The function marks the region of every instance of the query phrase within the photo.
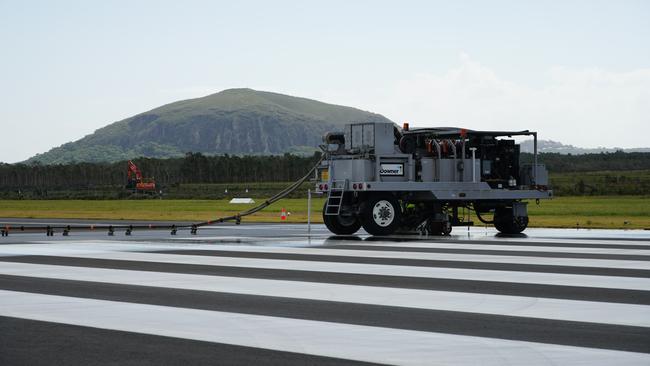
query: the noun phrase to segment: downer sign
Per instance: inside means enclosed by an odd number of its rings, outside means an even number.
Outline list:
[[[380,175],[385,176],[403,176],[404,174],[404,164],[381,164],[380,169]]]

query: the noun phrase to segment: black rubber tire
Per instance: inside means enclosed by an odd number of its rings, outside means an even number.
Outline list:
[[[452,230],[452,226],[450,220],[448,220],[444,222],[432,222],[430,226],[430,231],[431,235],[444,236],[449,236]]]
[[[368,200],[361,205],[360,220],[365,231],[372,235],[379,236],[392,235],[401,225],[401,220],[402,216],[401,207],[398,200],[392,194],[379,194],[370,196]],[[381,204],[390,211],[390,215],[393,216],[389,224],[385,225],[380,225],[376,220],[373,211],[377,204]],[[390,208],[386,205],[393,206]]]
[[[342,217],[338,215],[325,215],[325,205],[323,208],[323,220],[325,224],[329,231],[337,235],[351,235],[357,232],[360,228],[361,224],[358,218],[349,217]]]
[[[449,236],[451,233],[453,228],[450,221],[445,221],[447,222],[442,223],[442,227],[441,234],[443,236]]]
[[[529,220],[527,216],[514,218],[512,208],[506,207],[499,207],[495,209],[494,220],[494,227],[500,232],[506,234],[518,234],[524,231],[527,227]]]

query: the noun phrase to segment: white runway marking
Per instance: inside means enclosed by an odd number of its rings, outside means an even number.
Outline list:
[[[348,285],[293,281],[274,280],[138,271],[17,263],[1,263],[0,274],[33,277],[157,287],[281,297],[415,308],[552,319],[568,321],[588,322],[650,327],[650,306],[612,303],[485,294]]]
[[[369,248],[376,247],[391,247],[402,248],[425,249],[444,249],[477,250],[501,251],[534,252],[563,253],[582,254],[613,254],[618,255],[622,254],[627,255],[650,255],[650,249],[627,249],[605,248],[579,247],[566,247],[544,246],[540,242],[540,246],[506,245],[465,244],[461,244],[434,242],[426,242],[422,243],[418,242],[384,242],[380,243],[370,242],[345,242],[344,245],[363,245]]]
[[[529,256],[511,256],[489,255],[430,253],[390,251],[357,250],[337,249],[323,249],[318,247],[298,248],[286,246],[259,246],[215,244],[167,244],[140,242],[123,242],[99,241],[97,242],[75,242],[67,245],[57,246],[56,254],[50,252],[41,245],[8,245],[0,246],[0,255],[42,255],[46,254],[63,256],[81,253],[89,253],[137,250],[144,251],[155,250],[194,249],[222,251],[229,251],[267,253],[320,255],[393,259],[430,260],[464,261],[487,263],[547,265],[582,267],[637,269],[650,270],[650,261],[595,259],[567,258],[553,258]]]
[[[315,321],[169,307],[16,292],[0,290],[0,315],[5,316],[68,324],[229,344],[371,362],[410,365],[421,365],[431,363],[469,365],[542,365],[573,364],[604,365],[620,364],[631,365],[650,365],[650,355],[646,354],[477,337]]]
[[[610,239],[606,238],[590,239],[568,238],[569,239],[547,238],[540,237],[526,238],[513,238],[489,236],[485,238],[475,237],[472,239],[483,240],[489,240],[497,242],[513,242],[524,241],[534,243],[559,243],[557,242],[576,244],[613,244],[636,245],[646,245],[650,244],[650,239],[648,239],[647,233],[642,230],[631,230],[627,231],[615,230],[611,230],[617,233],[617,236],[632,234],[634,231],[638,235],[644,235],[643,239],[639,237],[634,240],[618,240],[615,238]],[[601,234],[595,229],[592,236],[598,236]],[[587,236],[592,233],[588,232],[580,232],[579,234]],[[569,229],[566,235],[571,235],[576,233]],[[630,235],[630,239],[635,237]],[[451,238],[450,242],[454,242]]]
[[[552,258],[529,256],[509,256],[465,254],[425,253],[402,252],[398,251],[349,250],[344,249],[299,248],[291,247],[269,247],[247,246],[220,245],[211,249],[217,251],[221,250],[229,251],[265,253],[297,254],[350,257],[380,258],[395,259],[428,260],[463,261],[515,264],[524,262],[528,264],[585,267],[644,269],[650,270],[650,261],[619,260],[564,258]]]
[[[646,290],[650,290],[650,279],[640,278],[540,273],[505,271],[403,266],[306,261],[193,256],[185,256],[161,254],[114,252],[121,250],[155,250],[163,248],[172,249],[195,249],[216,248],[212,245],[183,246],[151,245],[147,244],[102,242],[95,244],[81,243],[55,245],[10,245],[0,246],[0,255],[51,255],[120,260],[211,265],[276,269],[284,269],[382,275],[441,278],[452,278],[506,282],[550,284],[559,285],[616,288]]]
[[[151,262],[189,264],[215,266],[226,266],[242,268],[259,268],[285,270],[296,270],[358,274],[457,279],[483,281],[547,284],[551,285],[626,289],[650,291],[650,278],[585,275],[529,272],[428,267],[329,262],[267,259],[222,257],[130,252],[113,252],[81,254],[72,252],[65,254],[53,254],[82,258]]]

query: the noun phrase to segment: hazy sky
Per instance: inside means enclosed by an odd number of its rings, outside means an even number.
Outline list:
[[[407,120],[413,126],[457,125],[477,129],[535,129],[541,137],[585,147],[607,146],[632,147],[650,146],[650,1],[312,1],[42,1],[0,1],[0,161],[15,162],[84,136],[103,126],[172,101],[203,96],[228,88],[247,87],[306,97],[381,113],[399,123]]]

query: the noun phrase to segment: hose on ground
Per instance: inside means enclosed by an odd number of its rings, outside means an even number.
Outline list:
[[[256,213],[285,197],[294,191],[308,179],[324,159],[324,154],[313,167],[301,178],[259,205],[250,209],[231,216],[219,218],[215,220],[206,221],[199,223],[193,224],[193,226],[198,227],[213,224],[211,223],[238,220],[242,217]]]

